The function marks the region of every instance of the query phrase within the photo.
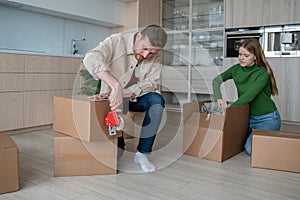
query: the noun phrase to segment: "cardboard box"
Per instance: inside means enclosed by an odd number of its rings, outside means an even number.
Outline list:
[[[136,119],[133,113],[129,112],[126,114],[122,114],[121,116],[123,120],[124,125],[122,131],[123,131],[123,135],[124,139],[132,139],[134,138],[134,134],[135,120]]]
[[[243,151],[244,151],[244,145],[246,141],[248,133],[249,105],[238,106],[226,109],[226,115],[215,115],[200,113],[200,108],[205,102],[201,102],[194,102],[183,104],[183,118],[184,122],[183,143],[183,149],[185,154],[215,161],[222,162]]]
[[[109,139],[104,140],[96,142],[85,142],[73,137],[69,136],[59,133],[57,133],[55,137],[54,144],[55,149],[54,156],[54,176],[81,176],[94,175],[113,174],[117,174],[117,138]]]
[[[257,130],[253,129],[252,134],[252,144],[251,167],[263,168],[295,172],[300,172],[300,133],[285,132],[279,131],[275,131]]]
[[[19,190],[19,161],[18,148],[14,141],[13,141],[7,133],[1,133],[0,136],[0,194],[11,192]]]
[[[116,135],[110,136],[108,131],[108,127],[105,126],[105,118],[110,110],[109,101],[94,101],[87,97],[54,97],[54,107],[53,111],[54,115],[53,122],[53,129],[58,132],[89,142],[104,140],[108,137],[109,138],[121,137],[122,131],[118,131]]]
[[[140,137],[142,126],[145,116],[146,112],[129,112],[131,117],[132,118],[134,122],[132,126],[133,128],[133,129],[132,133],[134,134],[129,134],[130,136],[138,138]],[[157,133],[158,133],[163,129],[166,123],[167,119],[167,114],[165,109],[164,108],[162,117]]]

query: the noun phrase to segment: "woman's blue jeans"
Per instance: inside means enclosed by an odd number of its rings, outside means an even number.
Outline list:
[[[138,97],[136,102],[129,102],[129,111],[136,112],[145,112],[145,116],[142,125],[141,132],[138,145],[137,150],[142,153],[150,153],[152,152],[152,148],[162,117],[165,105],[165,101],[161,95],[155,92],[151,92],[139,97]],[[119,143],[125,145],[124,141],[120,141],[125,139],[121,138],[120,138]]]
[[[257,116],[250,116],[249,121],[249,135],[246,142],[245,146],[245,150],[247,154],[251,155],[252,137],[252,129],[267,130],[280,130],[281,124],[281,120],[280,115],[278,111],[276,111],[268,114]]]

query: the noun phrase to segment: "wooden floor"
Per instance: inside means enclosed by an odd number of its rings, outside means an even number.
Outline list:
[[[0,195],[0,200],[14,200],[18,199],[27,200],[94,200],[119,199],[140,200],[155,199],[159,200],[166,199],[181,199],[185,200],[189,199],[223,199],[234,200],[249,199],[266,200],[270,199],[275,200],[300,199],[300,174],[280,171],[254,168],[250,167],[250,157],[243,152],[228,160],[222,163],[176,154],[165,162],[154,158],[153,162],[160,168],[153,173],[137,173],[139,168],[131,159],[124,159],[129,157],[123,156],[119,164],[120,170],[118,174],[114,175],[83,176],[71,177],[54,177],[53,174],[53,153],[54,133],[52,129],[40,131],[34,131],[26,133],[11,135],[12,139],[16,142],[19,148],[20,184],[20,191]],[[155,148],[157,149],[163,145],[170,142],[174,137],[167,134],[178,130],[178,122],[172,120],[166,124],[166,129],[158,135]],[[127,141],[127,148],[134,149],[136,142],[134,138]]]

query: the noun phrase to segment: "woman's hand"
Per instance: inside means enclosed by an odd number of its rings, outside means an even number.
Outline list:
[[[222,99],[218,99],[217,102],[220,107],[224,110],[227,108],[227,104],[226,101],[225,101]]]

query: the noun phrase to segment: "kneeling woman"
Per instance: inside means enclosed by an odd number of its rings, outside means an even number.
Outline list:
[[[220,91],[220,85],[224,82],[232,78],[237,89],[238,99],[230,107],[249,104],[250,108],[249,127],[249,135],[246,142],[245,147],[246,152],[251,156],[252,133],[252,129],[271,130],[279,130],[281,126],[281,122],[280,115],[274,102],[271,97],[278,94],[275,78],[272,70],[265,56],[261,46],[257,40],[252,38],[244,41],[240,44],[238,57],[239,63],[232,66],[227,70],[215,77],[213,81],[213,89],[214,97],[217,101],[217,102],[223,109],[227,107],[226,101],[222,99],[222,95]]]

